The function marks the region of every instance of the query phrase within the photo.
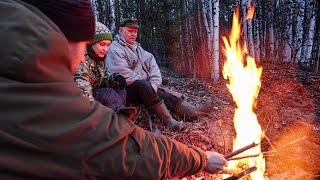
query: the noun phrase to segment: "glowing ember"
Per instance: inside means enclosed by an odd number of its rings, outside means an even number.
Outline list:
[[[237,134],[233,146],[233,150],[239,149],[254,142],[260,144],[263,133],[257,119],[256,115],[253,111],[253,106],[258,94],[261,84],[260,78],[262,72],[262,68],[257,68],[253,57],[246,56],[246,45],[242,50],[240,39],[241,26],[239,22],[239,5],[235,11],[233,19],[232,30],[229,40],[226,37],[222,37],[226,48],[225,52],[227,59],[223,68],[223,74],[225,79],[229,78],[229,83],[227,86],[237,106],[234,117],[234,125]],[[252,148],[240,154],[240,156],[261,154],[257,157],[255,157],[229,162],[228,168],[242,168],[246,169],[253,166],[257,167],[256,171],[250,173],[250,178],[256,180],[264,179],[265,161],[261,152],[261,146],[259,145],[254,148]],[[252,18],[254,12],[254,8],[250,8],[248,14]]]

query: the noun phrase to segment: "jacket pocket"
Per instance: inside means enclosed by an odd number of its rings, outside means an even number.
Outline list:
[[[137,67],[138,60],[137,59],[128,57],[128,58],[127,62],[130,69],[133,70]]]

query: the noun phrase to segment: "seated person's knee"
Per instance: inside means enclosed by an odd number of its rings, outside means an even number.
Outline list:
[[[153,92],[153,88],[150,82],[146,80],[136,80],[132,85],[136,88],[138,88],[141,93],[147,92],[151,93],[149,92]]]

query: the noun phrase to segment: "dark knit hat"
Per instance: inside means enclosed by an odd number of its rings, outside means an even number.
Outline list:
[[[138,20],[135,18],[126,18],[125,20],[124,18],[120,26],[123,27],[127,27],[125,26],[130,27],[135,27],[139,28]]]
[[[91,40],[90,45],[92,45],[100,41],[105,40],[111,40],[111,41],[113,40],[112,35],[110,32],[110,30],[103,24],[99,22],[96,22],[96,32],[95,37]]]
[[[59,27],[69,41],[87,41],[92,39],[95,33],[95,16],[91,4],[91,0],[21,0],[28,3],[34,6],[44,13],[48,17]]]

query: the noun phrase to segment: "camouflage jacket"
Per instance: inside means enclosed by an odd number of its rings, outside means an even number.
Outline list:
[[[89,100],[94,101],[94,96],[93,98],[92,92],[94,89],[106,87],[111,87],[111,83],[113,80],[113,74],[109,72],[106,68],[105,63],[104,61],[96,61],[93,59],[89,57],[88,53],[86,53],[85,58],[85,62],[81,63],[78,69],[74,75],[74,80],[78,86],[83,92],[84,96],[88,96]]]

